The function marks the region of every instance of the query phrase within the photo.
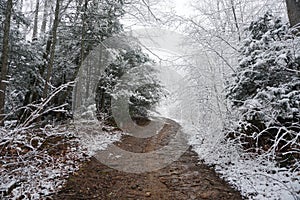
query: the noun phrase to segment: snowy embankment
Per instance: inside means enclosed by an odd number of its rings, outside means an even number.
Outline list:
[[[225,123],[229,120],[227,115],[227,110],[218,96],[213,93],[216,83],[216,79],[212,79],[212,83],[209,78],[204,77],[200,83],[194,81],[184,82],[176,77],[169,77],[165,85],[170,95],[158,106],[157,110],[162,116],[176,121],[182,126],[184,131],[188,136],[190,143],[199,156],[199,159],[208,165],[214,167],[217,173],[235,188],[240,191],[245,198],[252,200],[300,200],[300,172],[292,171],[291,169],[281,168],[277,166],[276,162],[271,160],[270,154],[264,153],[260,155],[247,153],[241,148],[241,144],[228,139],[224,132]]]
[[[208,165],[214,167],[217,173],[235,188],[240,191],[243,196],[251,200],[300,200],[300,172],[294,172],[289,169],[277,167],[276,163],[270,159],[270,155],[266,154],[261,155],[248,153],[242,150],[239,144],[227,139],[223,131],[224,121],[226,121],[222,115],[215,111],[209,103],[197,104],[197,98],[192,95],[186,95],[187,99],[184,94],[189,92],[187,88],[180,90],[186,92],[172,92],[182,96],[167,99],[166,103],[162,104],[158,109],[162,116],[166,117],[178,122],[182,126],[184,131],[187,135],[190,144],[199,156],[199,159]],[[192,94],[198,94],[195,92],[190,92]]]
[[[300,200],[300,177],[299,172],[293,172],[285,168],[276,167],[276,163],[268,159],[267,155],[263,155],[247,154],[231,141],[224,139],[223,134],[207,134],[209,133],[191,126],[190,124],[183,124],[184,131],[188,134],[190,143],[198,154],[200,159],[210,166],[214,166],[217,173],[234,187],[239,190],[244,197],[255,200]]]
[[[290,169],[282,168],[278,167],[275,161],[270,159],[270,154],[266,153],[261,155],[248,153],[243,150],[239,144],[227,138],[223,132],[224,118],[205,104],[195,105],[196,100],[192,98],[186,100],[186,98],[178,98],[186,101],[176,101],[175,97],[171,103],[167,102],[159,108],[159,112],[165,117],[176,121],[182,126],[184,131],[187,135],[190,144],[199,156],[199,159],[209,166],[213,166],[217,173],[235,188],[240,191],[243,196],[247,199],[254,200],[300,200],[300,173],[298,167],[298,172]]]
[[[17,129],[13,130],[0,129],[0,199],[41,199],[59,190],[69,175],[79,169],[81,163],[89,158],[95,151],[105,149],[111,143],[119,139],[120,133],[112,134],[107,132],[96,130],[94,126],[84,127],[89,124],[83,123],[82,125],[62,126],[54,128],[49,126],[43,129],[33,130],[30,129],[24,130]]]

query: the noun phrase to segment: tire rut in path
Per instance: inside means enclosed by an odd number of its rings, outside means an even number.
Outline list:
[[[196,153],[190,147],[179,159],[168,166],[157,171],[145,173],[137,174],[128,173],[112,169],[103,164],[95,158],[92,158],[81,167],[79,171],[70,176],[63,188],[51,199],[64,199],[68,200],[85,199],[114,200],[121,199],[119,200],[128,199],[141,200],[145,199],[154,200],[190,200],[195,199],[199,200],[203,199],[220,200],[238,200],[242,199],[240,193],[231,188],[225,181],[218,177],[214,170],[200,162]],[[176,122],[168,120],[159,134],[147,139],[136,138],[126,135],[123,136],[120,142],[114,144],[125,150],[138,153],[144,153],[153,151],[165,146],[180,127]],[[146,161],[150,165],[152,161]]]

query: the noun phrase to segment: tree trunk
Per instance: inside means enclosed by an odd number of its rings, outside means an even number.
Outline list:
[[[36,6],[34,19],[33,32],[32,40],[36,40],[37,38],[38,26],[38,22],[39,6],[39,0],[36,0]]]
[[[87,76],[86,81],[86,85],[85,89],[86,89],[85,93],[86,91],[85,96],[85,100],[88,100],[90,93],[89,89],[90,90],[91,74],[92,74],[91,71],[92,69],[90,68],[92,68],[90,64],[90,61],[89,61],[87,62],[86,63],[86,74]]]
[[[287,8],[288,15],[291,27],[292,26],[294,26],[300,23],[300,1],[298,0],[286,0]]]
[[[83,9],[82,24],[82,30],[81,41],[81,45],[80,58],[79,67],[81,67],[84,59],[85,49],[85,40],[86,24],[86,14],[88,3],[89,0],[85,0]]]
[[[2,125],[4,124],[5,104],[5,98],[7,79],[8,66],[9,50],[9,40],[10,30],[11,14],[12,12],[13,2],[12,0],[8,0],[7,3],[5,18],[4,25],[3,42],[3,46],[1,59],[2,67],[1,65],[0,93],[0,125]]]
[[[235,6],[234,0],[231,0],[230,4],[231,2],[232,13],[233,11],[233,16],[235,24],[237,30],[238,36],[239,41],[241,41],[241,38],[239,24],[237,18]]]
[[[49,19],[50,17],[49,22],[49,27],[48,27],[50,31],[52,28],[51,26],[53,25],[53,0],[49,0],[48,5],[49,3]]]
[[[48,8],[49,10],[48,5],[48,1],[50,0],[45,0],[44,4],[43,17],[41,28],[41,34],[42,34],[44,35],[46,31],[47,20],[48,16]]]
[[[65,103],[69,97],[73,97],[72,103],[72,107],[73,111],[80,105],[82,105],[82,95],[84,98],[84,94],[81,93],[81,88],[80,88],[84,82],[84,81],[80,79],[80,75],[78,78],[78,74],[80,73],[81,67],[83,61],[91,50],[91,47],[89,46],[86,47],[86,41],[85,43],[86,34],[85,36],[86,30],[86,11],[88,7],[88,2],[91,0],[84,0],[83,4],[80,4],[80,8],[78,8],[78,16],[82,15],[82,23],[80,51],[78,56],[73,61],[73,62],[76,66],[76,68],[74,69],[72,77],[68,78],[68,81],[72,81],[76,80],[75,88],[71,88],[71,87],[67,88],[63,95],[61,97],[60,101],[61,103]]]
[[[10,22],[11,18],[11,14],[12,10],[13,2],[12,0],[8,0],[7,2],[6,9],[4,25],[3,42],[3,46],[1,60],[2,65],[1,68],[0,90],[0,124],[3,125],[4,123],[4,117],[5,111],[4,113],[5,100],[5,96],[7,79],[8,63],[9,43]]]
[[[52,29],[52,34],[51,32],[50,38],[52,38],[50,55],[49,62],[48,64],[46,77],[45,81],[45,85],[43,93],[43,97],[44,99],[48,96],[48,92],[49,84],[52,72],[54,61],[55,54],[55,50],[57,38],[57,31],[59,23],[60,4],[60,0],[56,0],[55,17]]]

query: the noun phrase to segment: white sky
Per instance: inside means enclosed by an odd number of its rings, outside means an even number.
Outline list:
[[[175,5],[176,5],[175,9],[176,11],[179,15],[183,15],[185,16],[190,14],[191,10],[190,8],[189,10],[189,5],[191,0],[172,0],[175,1]]]

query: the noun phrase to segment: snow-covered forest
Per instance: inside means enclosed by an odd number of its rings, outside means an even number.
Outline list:
[[[77,173],[83,165],[100,151],[121,140],[122,135],[137,132],[147,136],[144,126],[136,126],[139,122],[167,118],[175,121],[181,126],[189,145],[198,155],[199,161],[210,167],[246,199],[300,200],[300,1],[296,0],[91,0],[0,0],[0,154],[0,199],[48,199],[61,190],[70,176]]]

